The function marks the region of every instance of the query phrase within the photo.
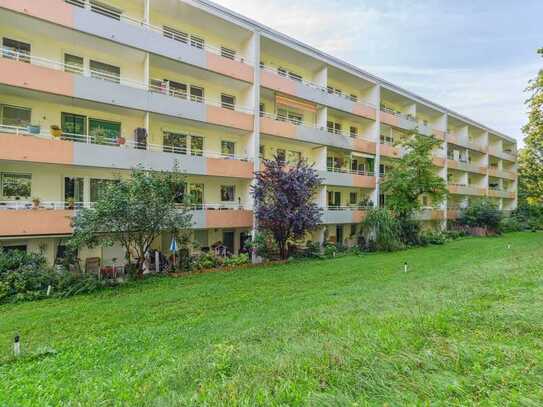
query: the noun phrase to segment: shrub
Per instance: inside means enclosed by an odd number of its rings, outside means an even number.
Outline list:
[[[421,232],[420,237],[419,235],[420,244],[423,245],[441,245],[445,244],[447,240],[447,236],[443,233],[439,231],[431,231],[427,232]]]
[[[278,250],[277,246],[270,232],[264,231],[256,234],[254,241],[249,237],[245,243],[245,247],[250,251],[255,250],[257,255],[265,259],[272,259],[278,257]]]
[[[387,209],[371,209],[362,223],[362,232],[363,240],[366,250],[371,251],[394,251],[402,248],[403,246],[400,237],[400,224]]]
[[[221,266],[223,263],[223,259],[211,252],[208,252],[194,257],[193,264],[194,269],[199,270],[212,269]]]
[[[250,262],[249,255],[245,253],[242,253],[237,256],[233,256],[229,257],[224,260],[224,266],[233,267],[242,265],[247,264]]]
[[[324,247],[324,256],[330,258],[330,257],[334,257],[337,254],[338,250],[337,246],[336,245],[331,243],[327,243]]]
[[[486,228],[492,231],[496,232],[500,231],[499,227],[502,219],[502,213],[495,204],[488,200],[482,199],[462,211],[459,221],[460,225],[465,225],[471,227],[479,227]]]
[[[527,224],[523,222],[518,218],[515,216],[511,216],[509,217],[505,217],[501,220],[500,225],[500,229],[501,231],[506,233],[511,232],[515,232],[525,230],[527,229]]]

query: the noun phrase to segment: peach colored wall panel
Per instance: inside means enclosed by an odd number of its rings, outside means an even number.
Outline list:
[[[363,152],[371,154],[376,154],[376,143],[369,141],[357,138],[352,141],[353,146],[353,150],[361,152]]]
[[[71,218],[73,215],[73,211],[65,210],[43,210],[6,210],[0,211],[0,236],[6,237],[9,236],[28,236],[51,235],[64,235],[72,233]]]
[[[238,61],[228,59],[209,52],[207,54],[207,67],[211,70],[225,75],[230,77],[252,83],[254,79],[254,70],[252,66]]]
[[[355,175],[357,174],[353,175],[352,176],[352,181],[353,187],[366,188],[371,188],[371,189],[375,188],[376,182],[376,178],[371,176]]]
[[[452,169],[459,169],[460,167],[460,163],[458,161],[452,160],[448,160],[447,163],[449,168]]]
[[[381,144],[380,148],[381,150],[381,155],[388,157],[395,158],[400,158],[400,148],[385,144]]]
[[[359,211],[354,211],[353,214],[353,220],[352,218],[353,223],[359,223],[363,221],[366,216],[366,212],[361,210]]]
[[[253,212],[246,210],[206,210],[206,226],[209,228],[234,228],[251,227],[253,223]]]
[[[48,21],[73,28],[74,27],[73,8],[63,0],[0,0],[0,7],[12,10],[17,12]]]
[[[236,128],[248,131],[253,131],[254,119],[253,115],[232,110],[213,106],[207,106],[207,118],[208,122],[219,125],[224,126]]]
[[[380,111],[380,118],[381,122],[387,124],[391,126],[399,127],[399,118],[396,116],[387,112]]]
[[[457,219],[460,215],[460,211],[456,210],[448,210],[447,213],[447,219],[452,220],[453,220]]]
[[[261,120],[261,133],[295,139],[296,137],[296,126],[292,124],[287,122],[277,121],[267,117],[263,117]]]
[[[431,215],[431,220],[440,220],[444,219],[444,212],[441,210],[432,210]]]
[[[74,85],[73,78],[71,74],[21,62],[5,59],[0,59],[0,82],[7,85],[13,86],[55,94],[72,97],[74,94]]]
[[[239,178],[252,178],[253,172],[253,163],[237,160],[228,160],[222,159],[208,158],[206,162],[207,164],[207,175],[214,176],[236,177]]]
[[[0,133],[0,160],[23,161],[28,161],[42,163],[67,164],[73,164],[73,143],[65,141],[41,139],[33,136],[28,136]]]
[[[353,109],[352,113],[360,116],[374,120],[376,119],[376,109],[372,107],[365,105],[361,103],[356,103],[353,108]]]
[[[444,167],[445,163],[445,159],[440,157],[432,157],[432,161],[435,166],[440,167]]]
[[[296,96],[297,90],[296,83],[290,79],[284,78],[271,72],[267,71],[261,71],[261,86],[281,92],[287,94]]]

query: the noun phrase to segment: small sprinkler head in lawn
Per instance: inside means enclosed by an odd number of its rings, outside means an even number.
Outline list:
[[[14,354],[17,358],[20,354],[20,338],[19,334],[16,334],[14,338],[13,349]]]
[[[508,250],[512,249],[511,248],[511,244],[509,243],[507,247]]]
[[[408,264],[406,261],[404,264],[404,272],[406,272],[407,274],[408,270]]]

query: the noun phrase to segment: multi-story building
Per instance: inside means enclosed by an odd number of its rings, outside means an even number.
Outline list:
[[[236,253],[254,227],[250,185],[261,160],[276,155],[291,163],[302,158],[314,163],[325,182],[317,198],[323,210],[323,226],[312,236],[316,240],[346,241],[354,235],[367,207],[383,204],[386,198],[379,192],[379,180],[402,151],[394,144],[401,135],[414,129],[443,141],[434,154],[435,171],[447,181],[451,197],[437,208],[425,199],[420,219],[443,224],[474,199],[491,196],[504,211],[516,207],[516,145],[515,140],[448,109],[206,0],[106,0],[0,0],[0,36],[3,44],[0,62],[0,244],[45,252],[51,261],[62,255],[65,239],[71,235],[70,218],[78,208],[96,201],[103,184],[138,165],[157,170],[170,170],[177,160],[187,175],[187,190],[194,202],[194,239],[205,249],[219,240]],[[81,256],[102,256],[104,264],[123,257],[120,247],[91,249]],[[166,250],[170,238],[164,236],[157,248]]]

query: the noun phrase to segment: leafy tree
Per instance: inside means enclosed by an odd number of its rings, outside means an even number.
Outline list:
[[[252,194],[255,199],[255,210],[258,227],[270,232],[277,244],[281,259],[288,259],[288,242],[295,239],[299,239],[305,236],[307,232],[313,229],[321,222],[321,210],[313,200],[321,185],[322,181],[318,176],[318,172],[303,160],[299,161],[295,166],[287,167],[284,161],[277,156],[272,160],[264,160],[264,170],[255,174],[256,181],[252,188]]]
[[[531,94],[527,102],[529,110],[529,122],[524,126],[523,131],[526,136],[524,140],[525,144],[525,148],[521,150],[519,157],[519,197],[531,204],[543,205],[543,69],[541,69],[538,74],[537,78],[533,79],[526,90]],[[543,58],[543,47],[537,51]]]
[[[129,178],[120,178],[114,182],[108,182],[92,208],[86,208],[79,211],[73,221],[74,234],[70,242],[71,247],[110,245],[117,241],[126,249],[127,263],[132,264],[132,256],[135,255],[138,272],[142,271],[145,256],[152,244],[165,230],[178,237],[180,242],[185,242],[188,238],[188,229],[192,224],[191,215],[183,196],[185,181],[184,177],[176,167],[172,171],[162,172],[151,172],[139,168],[133,169]]]
[[[422,136],[415,131],[404,138],[400,145],[407,151],[400,159],[396,161],[381,184],[382,192],[387,195],[387,206],[401,221],[407,221],[421,207],[419,199],[422,195],[428,195],[434,204],[441,203],[446,196],[447,192],[445,181],[440,176],[436,175],[431,154],[433,149],[440,145],[440,141],[432,137]]]
[[[480,199],[469,207],[463,210],[460,216],[459,221],[460,224],[472,227],[485,227],[494,231],[499,231],[502,218],[502,214],[497,205],[496,205],[491,201],[487,199]]]

